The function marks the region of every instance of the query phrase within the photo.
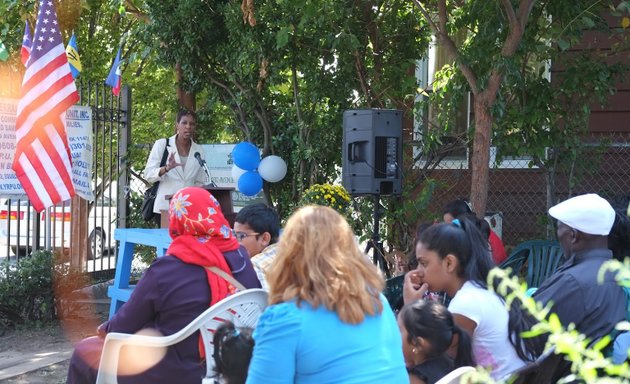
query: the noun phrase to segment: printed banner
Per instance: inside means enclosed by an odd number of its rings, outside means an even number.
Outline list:
[[[68,110],[65,117],[69,144],[72,156],[72,180],[77,194],[83,198],[91,201],[95,200],[91,183],[91,173],[93,160],[92,143],[93,138],[92,127],[92,111],[90,107],[78,106],[74,105]],[[12,99],[0,98],[0,197],[7,198],[21,198],[25,196],[25,192],[18,180],[15,173],[11,168],[15,152],[16,144],[15,127],[18,99]]]
[[[25,192],[17,178],[15,172],[11,169],[16,147],[16,142],[15,129],[18,99],[6,99],[0,98],[0,197],[17,197],[25,197]]]
[[[92,111],[91,107],[81,106],[72,106],[66,113],[66,126],[70,151],[72,160],[72,181],[77,195],[87,200],[94,201],[94,195],[91,176],[93,160],[93,142],[92,119]]]

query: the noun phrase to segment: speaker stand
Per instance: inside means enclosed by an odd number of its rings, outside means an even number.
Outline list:
[[[380,203],[380,194],[375,194],[374,197],[373,229],[372,235],[368,242],[365,250],[365,254],[370,255],[369,251],[373,251],[371,257],[375,265],[379,266],[384,273],[387,279],[391,277],[384,254],[384,250],[383,243],[380,237],[380,220],[381,216]]]

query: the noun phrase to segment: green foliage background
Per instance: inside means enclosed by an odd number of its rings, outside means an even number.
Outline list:
[[[64,316],[71,308],[61,300],[70,298],[71,292],[84,287],[88,280],[86,275],[71,269],[60,254],[55,255],[50,251],[34,251],[29,257],[24,258],[17,264],[11,264],[7,259],[0,264],[0,327],[17,325],[26,323],[35,324],[43,324]]]
[[[136,172],[143,169],[150,146],[156,139],[173,133],[178,101],[178,88],[194,94],[200,119],[197,140],[202,143],[252,141],[263,150],[263,155],[276,154],[288,162],[288,174],[282,182],[264,185],[265,198],[285,217],[292,212],[304,191],[312,184],[339,183],[343,111],[355,108],[400,108],[411,120],[418,88],[413,73],[417,60],[425,56],[431,39],[427,22],[411,0],[376,1],[298,0],[254,1],[255,24],[244,18],[241,1],[157,0],[56,0],[65,41],[74,30],[77,35],[83,68],[80,81],[103,82],[119,46],[123,46],[123,83],[133,89],[131,167]],[[446,2],[449,34],[460,35],[460,59],[479,72],[481,85],[492,68],[501,67],[505,77],[494,109],[493,143],[498,147],[497,162],[504,156],[532,155],[532,165],[546,167],[553,175],[579,160],[579,133],[585,131],[592,102],[603,103],[625,70],[624,62],[608,65],[605,56],[596,49],[577,56],[566,55],[588,29],[613,37],[623,36],[623,30],[610,27],[601,16],[613,6],[613,16],[628,15],[627,2],[574,0],[535,2],[522,42],[513,58],[502,58],[500,48],[508,30],[507,18],[496,1]],[[431,176],[432,168],[443,159],[444,138],[452,134],[454,113],[469,88],[455,61],[438,72],[428,102],[436,109],[440,124],[434,130],[423,130],[420,141],[406,140],[403,197],[384,199],[385,238],[391,246],[407,252],[416,222],[433,218],[426,208],[436,186]],[[34,21],[36,2],[31,0],[0,0],[1,17],[0,36],[11,53],[8,63],[0,63],[0,72],[20,78],[19,50],[25,20]],[[357,199],[359,227],[369,234],[374,205],[367,199]],[[560,63],[566,74],[551,83],[544,76],[545,62]],[[423,169],[416,168],[410,154],[414,146],[429,161]],[[622,51],[628,44],[620,38],[607,54]],[[437,11],[437,0],[422,2],[433,17]],[[178,83],[175,69],[179,67],[183,78]]]

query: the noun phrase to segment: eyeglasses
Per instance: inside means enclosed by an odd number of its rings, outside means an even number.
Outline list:
[[[233,231],[235,237],[239,242],[243,240],[245,238],[249,236],[257,236],[261,234],[255,232],[251,233],[239,232]]]

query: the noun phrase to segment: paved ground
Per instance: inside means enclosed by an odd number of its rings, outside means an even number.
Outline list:
[[[33,384],[56,383],[65,383],[66,375],[70,358],[72,351],[72,346],[60,346],[56,348],[45,348],[38,352],[34,351],[30,353],[0,353],[0,383],[13,384],[19,384],[26,383]]]
[[[93,291],[96,292],[95,303],[84,303],[78,306],[78,309],[64,320],[37,328],[28,328],[8,329],[0,338],[0,383],[7,384],[22,384],[65,383],[69,360],[76,343],[86,337],[94,335],[97,326],[107,318],[109,306],[102,296],[106,289],[106,283]]]

